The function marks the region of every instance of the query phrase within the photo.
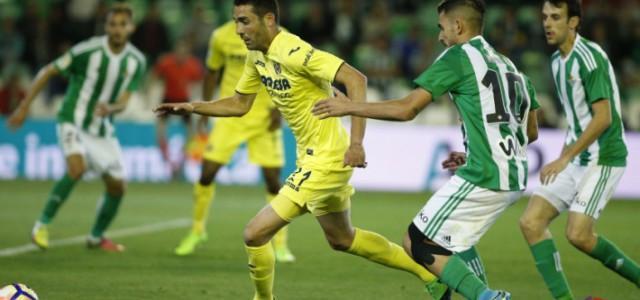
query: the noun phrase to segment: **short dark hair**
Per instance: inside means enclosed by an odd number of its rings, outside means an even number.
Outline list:
[[[132,20],[133,18],[133,11],[132,9],[127,3],[123,2],[115,2],[109,9],[107,13],[107,15],[119,13],[123,13],[128,15]]]
[[[443,0],[437,7],[438,13],[447,13],[457,8],[464,7],[470,8],[478,14],[478,18],[472,18],[468,20],[477,27],[478,30],[481,30],[484,22],[484,15],[486,10],[486,6],[483,0]]]
[[[545,0],[545,2],[549,2],[551,4],[556,7],[560,7],[563,3],[567,5],[568,17],[569,18],[574,17],[578,17],[582,20],[582,1],[580,0]]]
[[[277,0],[234,0],[234,6],[247,5],[252,5],[255,13],[259,16],[262,17],[268,13],[273,13],[275,17],[277,23],[279,23],[279,5]]]

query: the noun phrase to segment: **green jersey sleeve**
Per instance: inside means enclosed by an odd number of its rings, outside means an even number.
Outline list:
[[[540,108],[540,104],[537,100],[537,95],[535,89],[528,76],[524,75],[524,76],[526,83],[526,90],[529,96],[531,102],[530,105],[530,110],[535,110]]]
[[[590,71],[586,68],[582,68],[583,73],[581,74],[586,95],[586,99],[589,103],[593,103],[603,99],[612,99],[612,87],[609,78],[609,65],[607,60],[598,56],[594,56],[596,63],[596,68]]]
[[[66,77],[70,76],[72,68],[72,66],[74,62],[74,56],[71,51],[68,51],[53,62],[53,66],[65,77]]]
[[[145,73],[146,71],[146,62],[143,57],[143,61],[137,61],[137,65],[135,73],[131,81],[127,87],[127,91],[131,92],[135,91],[139,89]]]
[[[462,81],[462,69],[461,65],[463,57],[467,57],[466,56],[458,45],[453,47],[449,48],[442,53],[431,66],[414,80],[414,84],[430,92],[434,99],[449,91],[455,90]]]

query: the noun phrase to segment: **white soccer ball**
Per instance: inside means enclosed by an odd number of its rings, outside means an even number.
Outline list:
[[[5,286],[0,289],[0,300],[38,300],[37,294],[30,288],[27,285],[19,283],[15,283],[10,285]]]

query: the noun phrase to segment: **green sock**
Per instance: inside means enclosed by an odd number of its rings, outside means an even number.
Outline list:
[[[562,270],[559,253],[556,248],[554,241],[550,239],[546,239],[534,245],[530,246],[531,251],[533,255],[537,269],[542,276],[547,287],[555,299],[573,299],[573,296],[569,288],[567,280]]]
[[[637,263],[626,255],[614,244],[602,236],[599,236],[595,247],[589,255],[603,263],[608,268],[640,287],[640,268]]]
[[[66,173],[54,186],[50,194],[44,209],[41,215],[40,220],[41,224],[49,224],[56,214],[60,206],[65,202],[77,181],[73,179]]]
[[[483,263],[475,247],[475,245],[467,250],[455,254],[462,259],[467,265],[479,278],[485,285],[488,285],[488,281],[486,275]]]
[[[104,232],[110,224],[117,213],[117,211],[122,199],[122,196],[112,196],[105,192],[99,208],[95,225],[94,225],[91,233],[92,237],[98,238],[102,237]]]
[[[462,259],[455,255],[449,257],[448,261],[440,275],[440,280],[454,290],[461,294],[468,299],[478,299],[483,292],[488,289],[486,285],[470,270]]]

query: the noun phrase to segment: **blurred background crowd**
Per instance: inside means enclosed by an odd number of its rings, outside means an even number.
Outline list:
[[[436,7],[439,1],[409,0],[281,0],[281,25],[321,49],[333,52],[361,70],[369,79],[369,97],[371,101],[402,96],[412,88],[412,80],[428,67],[443,49],[437,40],[438,29]],[[88,0],[0,0],[0,114],[8,115],[24,94],[30,82],[40,68],[62,54],[74,44],[89,37],[102,34],[106,10],[112,1]],[[137,27],[131,42],[147,55],[149,81],[121,118],[152,122],[151,108],[160,101],[162,82],[154,79],[154,67],[162,56],[173,51],[189,52],[203,62],[206,55],[209,37],[214,29],[230,19],[233,0],[132,0]],[[547,127],[564,127],[550,72],[549,57],[554,50],[546,45],[540,15],[541,1],[491,0],[486,15],[485,36],[496,49],[510,58],[529,76],[536,87],[543,110],[541,125]],[[640,130],[640,0],[585,0],[581,34],[602,46],[612,61],[622,93],[624,119],[628,129]],[[67,84],[63,78],[55,80],[34,107],[32,113],[38,117],[53,118]],[[451,125],[458,123],[454,105],[442,98],[417,118],[415,122],[434,125]],[[200,97],[200,87],[195,83],[192,95],[196,99]]]

